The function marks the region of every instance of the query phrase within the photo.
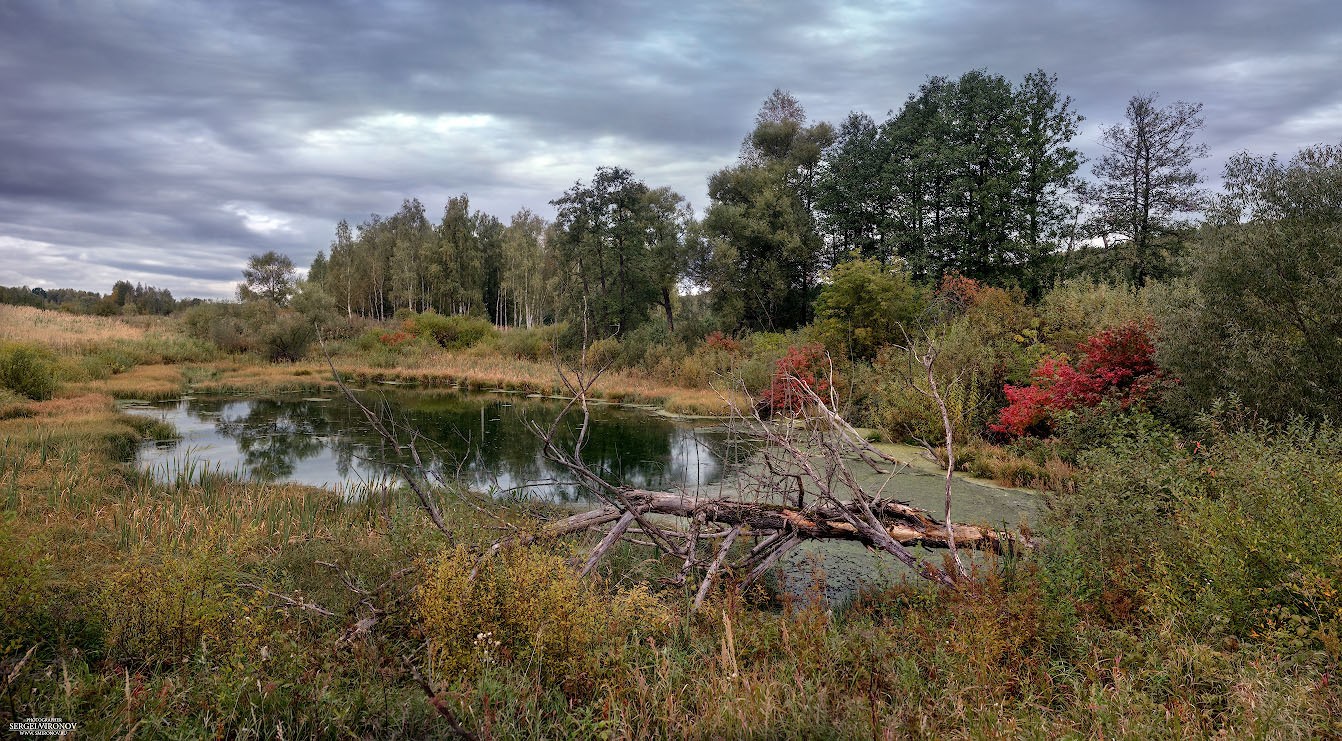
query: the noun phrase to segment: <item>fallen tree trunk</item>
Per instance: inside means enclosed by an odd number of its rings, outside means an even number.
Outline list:
[[[848,521],[860,513],[856,504],[847,503],[798,509],[776,504],[743,502],[729,499],[694,497],[683,494],[635,489],[623,489],[625,499],[642,514],[670,516],[733,527],[742,526],[752,535],[787,534],[806,540],[854,540],[875,548],[880,546]],[[867,504],[891,537],[902,545],[946,549],[949,545],[948,529],[925,512],[898,501],[878,499]],[[607,507],[581,513],[549,523],[537,533],[520,536],[514,540],[522,545],[533,541],[538,537],[560,537],[619,520],[626,514],[622,508]],[[1033,548],[1033,542],[1021,536],[966,524],[955,524],[952,530],[957,546],[996,552],[1014,548]]]

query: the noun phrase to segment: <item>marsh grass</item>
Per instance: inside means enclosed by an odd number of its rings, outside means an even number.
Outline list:
[[[164,325],[168,320],[151,321],[147,317],[135,322],[114,318],[78,315],[24,306],[0,305],[0,339],[40,344],[57,349],[78,349],[120,341],[135,341],[143,339],[154,327]]]

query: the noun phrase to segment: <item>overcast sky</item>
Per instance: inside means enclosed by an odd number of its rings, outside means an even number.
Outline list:
[[[794,92],[813,119],[839,122],[852,109],[883,118],[931,75],[955,76],[978,67],[1016,80],[1037,67],[1055,74],[1086,120],[1076,145],[1093,158],[1101,126],[1118,123],[1132,94],[1158,92],[1161,102],[1204,102],[1204,141],[1213,153],[1200,167],[1213,183],[1226,156],[1240,150],[1288,155],[1306,145],[1342,141],[1342,1],[1261,0],[835,2],[763,0],[625,3],[276,1],[0,0],[0,285],[71,287],[107,292],[120,278],[168,288],[178,296],[228,296],[248,256],[274,248],[304,267],[331,242],[336,221],[394,213],[404,197],[419,196],[436,222],[449,195],[468,192],[472,205],[506,220],[522,206],[553,217],[548,201],[601,165],[626,166],[651,186],[671,185],[703,211],[708,174],[732,162],[761,102],[775,86]]]

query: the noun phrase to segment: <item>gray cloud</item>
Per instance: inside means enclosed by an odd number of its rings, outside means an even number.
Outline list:
[[[0,283],[106,289],[121,277],[164,286],[179,294],[226,295],[249,254],[276,248],[304,264],[329,243],[335,221],[394,211],[403,197],[418,196],[435,214],[449,195],[469,192],[473,205],[505,218],[522,206],[549,215],[548,201],[601,164],[621,164],[654,185],[670,184],[703,208],[706,176],[731,161],[759,103],[775,85],[793,90],[815,118],[837,121],[852,109],[883,117],[931,75],[956,75],[979,66],[1015,79],[1039,66],[1054,73],[1088,119],[1080,145],[1093,153],[1100,126],[1120,122],[1127,97],[1140,92],[1206,103],[1204,139],[1216,155],[1203,166],[1213,179],[1224,157],[1240,149],[1284,154],[1342,133],[1342,92],[1334,81],[1342,39],[1342,7],[1330,2],[1019,2],[856,3],[727,1],[691,3],[509,2],[488,3],[224,2],[51,3],[34,1],[0,4]]]

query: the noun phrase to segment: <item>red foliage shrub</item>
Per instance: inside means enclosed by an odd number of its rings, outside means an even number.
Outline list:
[[[1074,367],[1064,359],[1046,358],[1032,373],[1031,385],[1025,386],[1004,385],[1004,391],[1009,403],[1001,412],[997,423],[989,426],[992,431],[1013,436],[1046,433],[1055,415],[1062,411],[1096,406],[1106,398],[1116,398],[1123,408],[1152,396],[1163,377],[1154,361],[1153,322],[1149,320],[1131,322],[1096,334],[1077,346],[1082,358]]]
[[[397,347],[404,343],[415,339],[418,335],[408,332],[402,331],[398,331],[393,333],[384,333],[379,336],[379,341],[385,346],[391,348]]]
[[[965,277],[953,272],[943,275],[941,282],[936,290],[936,294],[938,298],[962,307],[972,306],[985,286],[975,279]]]
[[[741,352],[742,346],[739,340],[723,334],[721,331],[715,330],[704,339],[704,345],[711,349],[724,351],[730,354],[737,354]]]
[[[761,401],[775,411],[795,413],[805,407],[807,398],[806,388],[822,396],[830,391],[829,367],[823,346],[817,343],[789,347],[784,357],[778,361],[770,387],[761,394]]]

